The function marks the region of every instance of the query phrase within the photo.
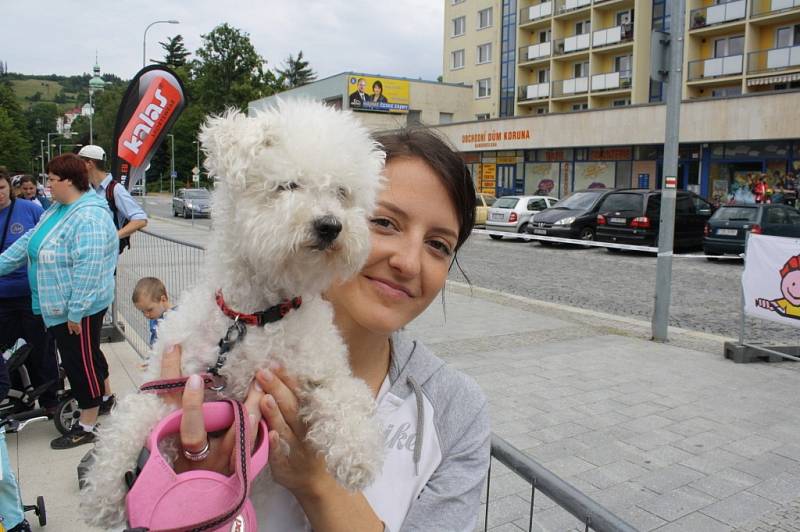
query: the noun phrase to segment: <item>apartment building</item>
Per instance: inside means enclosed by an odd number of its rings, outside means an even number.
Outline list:
[[[533,192],[544,179],[554,182],[560,195],[587,185],[660,187],[665,109],[663,84],[650,80],[650,42],[652,30],[670,31],[667,0],[445,0],[444,80],[473,84],[472,114],[489,122],[439,127],[464,154],[482,191],[504,194]],[[683,99],[678,185],[712,199],[723,200],[752,172],[783,173],[800,170],[800,122],[787,116],[800,102],[800,0],[687,0],[685,13]],[[480,15],[491,8],[496,37],[490,48],[499,51],[488,65],[474,61],[479,47],[489,42],[487,28],[478,30]],[[477,88],[478,80],[490,80],[491,95]]]

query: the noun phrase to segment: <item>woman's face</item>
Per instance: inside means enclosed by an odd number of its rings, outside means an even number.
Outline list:
[[[21,185],[21,189],[23,197],[30,200],[35,199],[37,190],[34,184],[30,182],[26,182]]]
[[[6,179],[0,179],[0,208],[6,207],[10,202],[10,191],[11,191],[9,183]]]
[[[48,177],[48,181],[51,191],[52,198],[57,202],[64,204],[69,202],[72,195],[73,187],[71,181],[67,180],[63,180],[55,174],[49,172]]]
[[[376,84],[374,85],[373,86],[373,92],[376,96],[380,96],[382,92],[382,88],[380,85]]]
[[[405,326],[425,310],[444,286],[459,230],[458,219],[450,198],[440,179],[427,164],[418,158],[393,159],[385,168],[386,186],[378,198],[377,206],[370,220],[371,230],[371,252],[365,265],[358,275],[329,289],[325,297],[334,305],[337,323],[344,328],[354,327],[364,329],[374,334],[388,335]]]

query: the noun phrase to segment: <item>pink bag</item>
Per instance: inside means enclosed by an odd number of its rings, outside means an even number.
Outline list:
[[[252,481],[268,462],[268,429],[264,420],[260,421],[255,453],[251,454],[248,417],[244,405],[234,400],[203,403],[203,412],[207,431],[212,432],[236,426],[235,446],[239,451],[234,474],[228,477],[212,471],[200,470],[178,473],[166,462],[158,449],[158,443],[166,437],[179,433],[182,414],[181,410],[172,413],[160,422],[150,434],[140,457],[137,476],[128,479],[130,490],[126,498],[126,507],[129,531],[144,532],[213,531],[257,531],[258,525],[254,509],[248,498]]]

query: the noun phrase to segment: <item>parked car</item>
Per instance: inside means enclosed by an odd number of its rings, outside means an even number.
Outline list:
[[[489,208],[493,205],[496,200],[494,196],[486,194],[480,194],[476,194],[476,201],[475,224],[477,226],[485,225],[488,214]]]
[[[557,198],[545,196],[505,196],[497,199],[489,209],[486,225],[487,230],[515,233],[521,233],[525,232],[530,220],[533,215],[550,207],[558,202]],[[494,239],[501,239],[502,235],[489,235]]]
[[[590,189],[576,191],[564,198],[555,205],[533,216],[527,228],[528,233],[545,236],[586,240],[594,240],[597,220],[597,211],[602,201],[612,190],[608,189]],[[545,241],[539,241],[544,245],[552,243]]]
[[[131,189],[130,194],[136,196],[134,195],[142,196],[144,193],[144,188],[142,184],[135,184]]]
[[[650,246],[657,246],[659,233],[661,198],[661,191],[641,189],[616,189],[606,196],[598,208],[596,236],[595,240],[602,242]],[[710,204],[692,192],[678,191],[676,201],[674,248],[699,248],[703,241],[705,224],[712,215],[713,210]]]
[[[784,204],[765,204],[761,205],[745,204],[721,206],[709,220],[705,227],[705,236],[703,242],[703,250],[706,255],[739,254],[744,252],[747,233],[762,234],[800,238],[800,212],[794,208]]]
[[[172,201],[172,208],[174,216],[181,216],[185,218],[192,217],[211,217],[210,192],[205,189],[182,189],[178,190]]]

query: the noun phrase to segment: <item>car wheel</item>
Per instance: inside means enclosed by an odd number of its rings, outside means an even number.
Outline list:
[[[593,241],[594,239],[594,230],[590,227],[585,227],[580,231],[579,236],[580,240],[588,241]]]
[[[173,208],[173,215],[174,217],[178,217],[179,215],[178,211]]]
[[[502,239],[502,236],[500,235],[491,234],[489,235],[491,239],[498,240]]]
[[[527,234],[527,229],[529,225],[529,223],[527,222],[521,225],[518,231],[518,233],[525,234]]]
[[[185,219],[189,218],[189,215],[185,207],[184,208],[182,213],[182,217]]]

